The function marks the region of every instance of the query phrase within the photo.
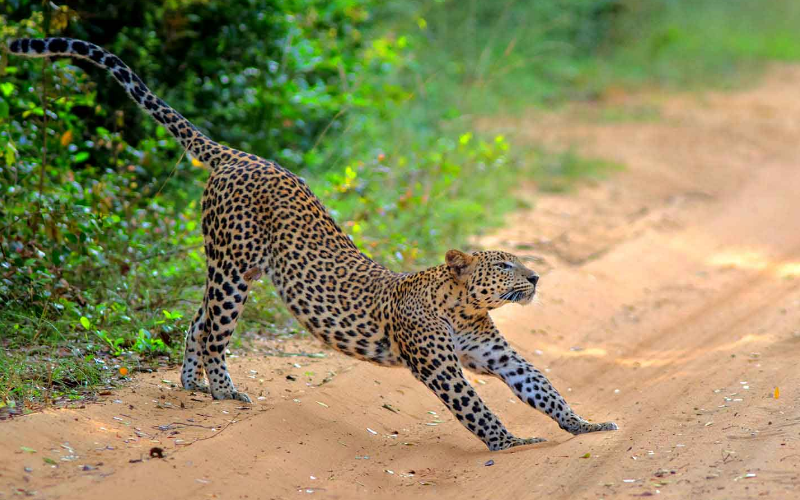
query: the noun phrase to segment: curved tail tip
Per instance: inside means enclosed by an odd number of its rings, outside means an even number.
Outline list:
[[[40,54],[45,54],[49,51],[54,52],[53,48],[49,48],[48,44],[52,45],[53,42],[59,40],[63,41],[63,39],[57,38],[48,38],[44,39],[40,38],[21,38],[17,39],[14,39],[8,42],[8,47],[11,53],[26,54],[33,54],[34,56]],[[66,44],[61,43],[58,48],[66,48]]]

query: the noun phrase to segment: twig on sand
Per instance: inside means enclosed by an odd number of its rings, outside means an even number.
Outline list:
[[[203,440],[207,440],[216,437],[226,430],[232,423],[237,422],[242,412],[238,413],[229,421],[217,432],[209,436],[197,438],[192,441],[188,443],[180,443],[181,446],[188,446],[196,442]]]

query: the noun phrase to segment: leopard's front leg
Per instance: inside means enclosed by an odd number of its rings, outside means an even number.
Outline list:
[[[431,389],[464,426],[477,437],[483,441],[490,450],[495,451],[521,445],[536,443],[546,441],[540,438],[517,438],[510,433],[498,418],[484,403],[464,376],[453,345],[451,334],[445,325],[435,324],[435,321],[411,335],[401,336],[400,343],[401,358],[411,370],[415,377]]]
[[[475,322],[474,317],[470,327],[456,334],[456,345],[460,359],[467,367],[477,372],[496,376],[504,380],[518,398],[555,420],[561,428],[575,435],[591,432],[617,430],[618,426],[614,422],[592,423],[575,413],[560,394],[552,385],[546,376],[515,352],[495,327],[490,317],[487,315]]]

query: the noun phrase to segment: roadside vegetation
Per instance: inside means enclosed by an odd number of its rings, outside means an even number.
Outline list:
[[[512,190],[525,177],[545,188],[564,189],[585,175],[603,175],[605,164],[571,154],[547,152],[509,137],[478,134],[474,125],[476,117],[521,112],[532,107],[551,107],[572,99],[596,99],[612,86],[660,85],[674,88],[740,85],[756,76],[767,62],[800,60],[796,29],[800,22],[800,4],[791,0],[772,0],[769,10],[745,0],[554,0],[550,2],[425,0],[390,1],[362,0],[187,0],[71,1],[69,7],[36,0],[0,0],[0,37],[63,35],[93,40],[121,56],[163,98],[217,140],[275,160],[305,177],[337,220],[363,251],[391,268],[411,270],[441,261],[444,251],[501,222],[503,214],[517,206]],[[168,134],[137,110],[110,78],[86,62],[30,60],[2,55],[0,70],[0,409],[80,398],[123,380],[134,371],[154,369],[180,360],[183,332],[201,297],[204,260],[199,224],[199,201],[207,171],[180,151]],[[239,330],[291,336],[297,331],[267,283],[254,291]]]

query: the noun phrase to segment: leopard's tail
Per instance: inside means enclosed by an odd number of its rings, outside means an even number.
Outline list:
[[[88,60],[109,72],[139,106],[159,123],[169,130],[187,151],[198,160],[213,168],[234,155],[238,156],[240,152],[216,143],[201,132],[188,120],[151,92],[141,79],[123,62],[115,55],[96,45],[85,41],[67,38],[54,38],[32,39],[24,38],[9,41],[8,48],[11,53],[26,57],[70,56]]]

